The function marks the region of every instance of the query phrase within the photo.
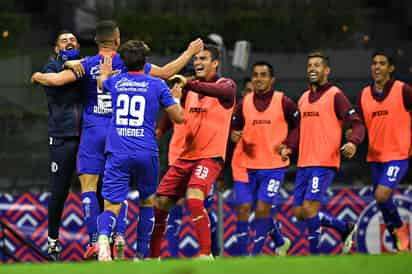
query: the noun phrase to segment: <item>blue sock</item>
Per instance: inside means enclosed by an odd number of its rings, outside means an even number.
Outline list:
[[[249,235],[249,222],[247,221],[238,221],[237,223],[236,238],[237,236],[236,252],[236,256],[246,256],[248,255]]]
[[[348,232],[348,228],[347,223],[342,221],[331,215],[325,212],[319,212],[318,214],[321,226],[331,227],[332,228],[338,231],[342,237],[342,238],[346,237],[346,235]]]
[[[124,237],[125,235],[127,223],[128,201],[126,200],[122,202],[122,204],[116,224],[115,231],[117,235],[120,235]]]
[[[211,210],[207,212],[210,220],[211,239],[211,252],[213,256],[218,256],[219,254],[219,248],[217,230],[217,217],[215,213]]]
[[[178,258],[178,253],[179,249],[178,245],[179,241],[179,235],[183,212],[183,207],[179,205],[174,205],[169,212],[166,231],[165,234],[164,238],[168,240],[169,252],[171,257],[176,258]]]
[[[319,252],[319,247],[320,233],[321,231],[320,226],[320,222],[318,214],[313,217],[306,220],[307,227],[308,231],[308,236],[307,238],[309,242],[309,249],[310,253],[315,255],[320,253]]]
[[[271,228],[272,224],[272,218],[256,218],[255,221],[255,231],[254,244],[252,252],[252,256],[256,256],[259,255],[264,245],[268,233]]]
[[[389,228],[393,229],[401,227],[403,223],[400,216],[398,211],[396,205],[395,205],[392,197],[391,197],[384,203],[378,203],[378,207],[379,207],[381,211],[386,224],[389,230]]]
[[[98,232],[99,236],[101,235],[110,236],[116,224],[116,217],[114,213],[111,211],[108,210],[104,211],[98,216],[97,221]]]
[[[89,244],[94,244],[97,240],[97,217],[100,213],[100,209],[96,194],[96,192],[85,192],[81,194],[81,197],[84,215],[84,221],[86,225],[89,236]]]
[[[154,225],[154,207],[139,207],[139,220],[137,228],[137,257],[142,259],[149,257],[150,244],[151,236],[153,231]]]
[[[271,228],[270,235],[271,237],[274,242],[276,247],[282,246],[285,243],[283,235],[281,231],[280,223],[274,219],[273,218],[272,230]]]

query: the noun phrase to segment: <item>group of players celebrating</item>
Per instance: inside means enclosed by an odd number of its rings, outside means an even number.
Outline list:
[[[373,82],[362,90],[355,109],[342,91],[328,80],[331,70],[328,57],[320,52],[312,52],[307,59],[307,76],[309,87],[300,98],[297,105],[281,91],[274,90],[275,78],[272,65],[264,61],[253,64],[249,91],[236,103],[236,85],[233,80],[218,75],[219,51],[215,46],[204,44],[201,39],[195,39],[177,59],[161,67],[145,62],[150,49],[143,41],[130,40],[121,45],[119,28],[114,21],[102,21],[97,25],[95,39],[98,46],[98,55],[81,59],[77,39],[70,31],[64,31],[58,35],[54,50],[56,55],[41,72],[33,73],[32,81],[45,86],[49,108],[49,140],[51,160],[51,198],[49,204],[49,256],[57,261],[60,248],[58,241],[58,227],[71,176],[76,165],[81,185],[81,197],[90,241],[84,259],[96,257],[101,261],[124,258],[127,200],[131,181],[139,192],[139,216],[137,230],[136,260],[160,257],[160,248],[170,210],[183,199],[191,215],[198,238],[200,259],[213,259],[211,248],[211,220],[205,207],[205,203],[226,162],[231,161],[234,184],[233,188],[238,220],[236,235],[237,256],[259,255],[268,234],[272,236],[279,255],[286,255],[291,243],[282,233],[273,211],[293,153],[298,158],[293,202],[296,218],[306,224],[310,254],[322,253],[319,245],[321,226],[333,228],[342,236],[344,254],[352,248],[352,237],[357,227],[355,223],[343,221],[321,210],[324,195],[340,165],[340,154],[352,159],[367,130],[369,142],[367,160],[371,164],[374,195],[396,248],[401,252],[409,248],[409,233],[398,212],[393,200],[393,191],[407,171],[411,142],[411,128],[412,88],[403,82],[392,79],[394,65],[390,55],[385,52],[376,52],[372,57],[371,71]],[[159,183],[159,165],[157,140],[160,130],[156,128],[159,107],[164,109],[168,119],[173,123],[173,134],[169,148],[169,169]],[[189,77],[175,75],[193,58],[194,75]],[[253,247],[249,253],[249,215],[255,211]],[[226,157],[228,139],[237,143],[231,160]],[[99,205],[99,194],[105,199],[103,205]],[[173,84],[169,87],[162,78]],[[346,141],[341,146],[342,134]],[[75,129],[67,132],[70,125]]]

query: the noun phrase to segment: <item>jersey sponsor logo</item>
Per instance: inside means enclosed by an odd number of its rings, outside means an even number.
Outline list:
[[[207,110],[206,108],[196,107],[191,107],[189,111],[191,113],[203,113],[207,111]]]
[[[149,82],[145,81],[135,81],[124,77],[122,78],[116,82],[115,87],[119,92],[147,92],[149,86]]]
[[[310,111],[306,112],[303,112],[303,118],[312,117],[319,117],[320,115],[320,113],[316,111]]]
[[[271,124],[271,120],[260,119],[258,120],[254,120],[252,121],[252,125],[258,125],[267,124]]]
[[[100,64],[98,64],[96,65],[92,67],[91,67],[90,71],[90,75],[92,79],[97,79],[100,75]]]
[[[392,237],[387,229],[381,213],[375,201],[373,201],[362,211],[358,220],[358,229],[356,235],[356,239],[358,251],[361,252],[373,254],[395,252],[394,244],[392,238]],[[410,233],[410,226],[412,218],[412,199],[409,197],[401,195],[395,195],[394,200],[395,204],[397,207],[402,220],[407,226]]]
[[[389,114],[389,111],[387,110],[378,110],[380,111],[376,111],[372,112],[372,118],[378,117],[381,116],[385,116]]]

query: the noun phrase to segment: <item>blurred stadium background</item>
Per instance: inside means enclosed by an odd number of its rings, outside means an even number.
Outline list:
[[[50,54],[55,35],[59,29],[73,29],[80,39],[82,55],[96,54],[93,38],[96,21],[103,19],[115,19],[120,25],[122,41],[134,38],[145,40],[151,47],[153,54],[150,58],[151,63],[162,65],[173,58],[186,47],[187,43],[197,36],[206,39],[213,33],[221,37],[224,50],[223,74],[237,80],[240,90],[243,78],[249,75],[251,63],[258,60],[264,60],[274,64],[276,79],[276,88],[284,91],[296,101],[307,85],[305,77],[306,55],[311,50],[322,49],[330,56],[332,67],[332,81],[337,83],[354,103],[357,94],[370,80],[370,56],[374,49],[383,48],[392,50],[396,66],[396,77],[411,84],[412,80],[412,3],[407,0],[343,0],[199,0],[195,1],[185,0],[168,1],[160,0],[62,0],[58,1],[50,0],[1,0],[0,8],[0,129],[0,192],[17,195],[29,192],[38,195],[48,190],[47,101],[41,87],[29,84],[32,72],[40,70]],[[343,162],[341,171],[333,186],[345,186],[359,188],[369,185],[369,170],[364,162],[365,142],[355,159]],[[232,66],[235,43],[240,40],[248,41],[251,49],[247,68]],[[160,143],[163,172],[166,167],[166,155],[167,139]],[[294,173],[293,165],[289,173],[286,189],[290,189]],[[411,175],[407,175],[402,184],[406,187],[410,183]],[[74,190],[79,190],[79,184],[74,176]]]

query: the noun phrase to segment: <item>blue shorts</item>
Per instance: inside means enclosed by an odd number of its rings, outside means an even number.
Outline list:
[[[104,174],[105,160],[105,146],[108,129],[107,127],[99,126],[92,127],[87,127],[82,129],[81,137],[80,142],[79,149],[77,157],[77,170],[78,174],[89,174],[100,175],[100,176]]]
[[[371,162],[370,164],[371,166],[372,180],[374,191],[378,185],[385,186],[394,189],[399,183],[406,174],[408,169],[409,160],[394,160],[396,161],[391,161],[383,163]]]
[[[304,200],[314,201],[318,201],[323,203],[323,198],[324,194],[331,183],[333,179],[336,172],[335,168],[323,167],[305,167],[299,168],[297,170],[294,189],[294,197],[293,206],[299,206],[303,205]]]
[[[249,181],[248,183],[235,181],[234,184],[234,197],[235,203],[236,205],[248,203],[254,205],[257,200],[270,204],[275,205],[276,200],[278,196],[279,190],[283,182],[284,178],[287,168],[280,168],[276,169],[268,169],[262,170],[252,169],[248,169],[248,175]]]
[[[139,200],[145,200],[156,192],[159,179],[159,157],[151,152],[138,151],[135,155],[131,155],[116,153],[108,153],[103,180],[102,194],[103,198],[113,203],[119,203],[127,199],[129,191],[129,183],[131,179],[134,182],[139,193]]]

